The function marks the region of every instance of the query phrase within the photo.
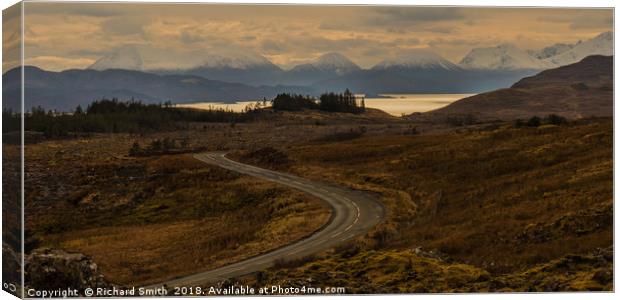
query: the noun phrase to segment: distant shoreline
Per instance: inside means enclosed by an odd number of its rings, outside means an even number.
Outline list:
[[[409,114],[417,112],[425,112],[443,107],[455,101],[471,96],[476,94],[432,94],[426,93],[424,94],[378,94],[377,97],[365,97],[366,107],[379,109],[393,116],[400,116],[404,114]],[[243,101],[237,101],[232,103],[222,102],[202,102],[175,104],[175,107],[181,107],[199,109],[226,109],[240,112],[249,105],[253,105],[257,102],[262,102],[262,100],[247,100]]]

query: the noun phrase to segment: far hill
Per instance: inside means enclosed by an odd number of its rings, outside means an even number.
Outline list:
[[[528,118],[534,116],[545,116],[551,114],[560,115],[570,119],[575,119],[596,116],[613,116],[613,56],[596,56],[587,57],[577,63],[541,72],[534,76],[524,78],[508,88],[480,94],[459,100],[443,108],[420,115],[416,115],[415,119],[435,119],[450,116],[466,115],[471,116],[478,120],[511,120]]]
[[[24,68],[25,106],[28,109],[35,106],[41,106],[45,109],[54,109],[62,111],[69,111],[80,105],[84,107],[93,101],[104,98],[139,99],[146,103],[162,103],[168,101],[175,103],[208,102],[232,102],[240,100],[270,98],[282,92],[294,92],[304,94],[311,94],[315,92],[309,88],[292,86],[261,86],[257,87],[244,84],[212,80],[193,75],[159,75],[147,72],[117,69],[106,69],[102,71],[93,69],[81,70],[76,69],[59,72],[46,71],[36,67],[27,66]],[[19,106],[21,87],[21,69],[17,67],[3,74],[3,96],[6,106],[17,110]]]

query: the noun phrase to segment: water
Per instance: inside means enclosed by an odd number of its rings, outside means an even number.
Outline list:
[[[425,112],[443,107],[453,102],[474,95],[472,94],[382,94],[380,98],[366,98],[365,103],[366,107],[375,108],[382,110],[392,115],[399,116],[416,112]]]
[[[189,104],[177,104],[176,107],[192,108],[199,109],[220,109],[231,110],[237,112],[241,112],[250,104],[254,105],[257,101],[238,101],[240,102],[233,103],[211,102],[187,103]]]
[[[414,112],[425,112],[443,107],[457,100],[471,96],[472,94],[383,94],[378,98],[366,98],[365,103],[366,107],[380,109],[392,115],[399,116],[406,114],[410,114]],[[250,104],[254,105],[255,101],[240,101],[235,103],[207,102],[184,104],[176,105],[179,107],[184,107],[202,109],[225,109],[240,112]]]

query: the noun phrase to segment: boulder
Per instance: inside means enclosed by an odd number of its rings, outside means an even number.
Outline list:
[[[34,250],[31,254],[26,257],[25,268],[26,283],[30,287],[40,290],[66,289],[67,288],[82,290],[86,288],[111,287],[105,280],[97,265],[86,255],[79,253],[71,253],[57,249],[42,248]]]

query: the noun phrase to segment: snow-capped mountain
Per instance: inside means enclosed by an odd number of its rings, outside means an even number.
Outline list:
[[[349,59],[343,55],[339,53],[333,52],[324,54],[312,62],[305,64],[301,64],[294,67],[289,71],[295,72],[318,71],[328,73],[332,73],[336,75],[341,75],[357,71],[359,71],[361,68]]]
[[[280,68],[263,56],[251,50],[243,49],[206,49],[185,53],[173,53],[160,49],[153,49],[137,46],[124,46],[105,55],[88,68],[96,70],[119,69],[147,71],[158,74],[198,75],[208,79],[232,82],[242,82],[248,84],[263,84],[265,76],[275,76],[282,72]],[[180,63],[174,66],[166,65],[166,61],[175,61]]]
[[[590,55],[613,55],[613,32],[605,32],[587,41],[579,42],[569,50],[548,58],[544,60],[556,66],[561,66],[575,63]]]
[[[200,63],[195,67],[200,68],[222,68],[245,69],[262,68],[266,67],[270,68],[277,67],[273,63],[263,56],[255,52],[248,50],[216,49],[212,49],[205,52],[200,59]]]
[[[526,51],[532,56],[538,59],[544,59],[558,55],[567,51],[571,49],[575,46],[574,44],[558,43],[557,44],[537,50],[530,50]]]
[[[423,49],[413,49],[402,55],[392,58],[386,59],[373,66],[371,70],[402,69],[433,69],[456,70],[460,69],[458,66],[435,53],[429,50]]]
[[[477,48],[473,49],[460,61],[459,65],[464,68],[471,69],[511,70],[526,69],[543,69],[551,66],[551,64],[540,60],[532,56],[525,51],[512,44],[502,44],[495,47],[481,48]]]
[[[171,71],[175,69],[170,66],[162,65],[162,61],[170,60],[171,56],[176,61],[181,61],[180,65],[176,66],[176,70],[181,70],[199,68],[221,68],[244,69],[261,68],[265,67],[272,68],[279,68],[263,56],[251,50],[243,49],[217,49],[213,48],[200,50],[187,53],[170,53],[160,49],[151,49],[144,47],[126,45],[106,54],[88,68],[99,70],[112,69],[143,70],[158,71],[167,70]]]
[[[613,55],[613,32],[606,32],[600,34],[592,39],[574,44],[564,43],[559,43],[542,49],[525,51],[512,44],[503,44],[495,47],[481,48],[477,48],[470,51],[460,62],[459,66],[468,69],[492,70],[546,69],[575,63],[590,55]]]
[[[360,71],[362,69],[346,57],[340,53],[330,52],[332,53],[327,53],[308,63],[296,65],[291,69],[285,72],[280,79],[281,83],[287,84],[304,85],[312,84],[318,81],[342,76]]]
[[[90,66],[89,65],[88,69],[99,70],[114,69],[118,69],[139,70],[143,69],[143,59],[141,55],[135,47],[131,46],[123,46],[103,56]]]
[[[154,48],[144,45],[125,46],[117,49],[99,59],[89,68],[95,70],[118,69],[138,70],[163,75],[194,75],[217,81],[231,83],[240,83],[256,87],[285,85],[300,87],[311,87],[315,90],[341,90],[348,88],[367,93],[448,92],[475,92],[494,89],[508,86],[524,76],[530,76],[542,70],[573,63],[593,54],[613,55],[613,32],[605,32],[591,39],[576,43],[564,42],[540,49],[526,51],[512,44],[503,44],[493,47],[472,49],[458,64],[454,63],[427,49],[412,49],[393,57],[388,57],[369,69],[363,69],[342,54],[333,52],[327,53],[307,63],[298,65],[286,71],[274,64],[267,58],[251,49],[236,48],[232,47],[225,49],[208,48],[179,53],[162,48]]]
[[[196,51],[191,54],[192,60],[187,62],[185,68],[171,69],[158,69],[155,73],[166,74],[172,74],[195,75],[214,80],[241,83],[255,85],[272,84],[272,78],[278,78],[283,71],[282,69],[260,54],[248,49],[205,49],[207,50]]]

